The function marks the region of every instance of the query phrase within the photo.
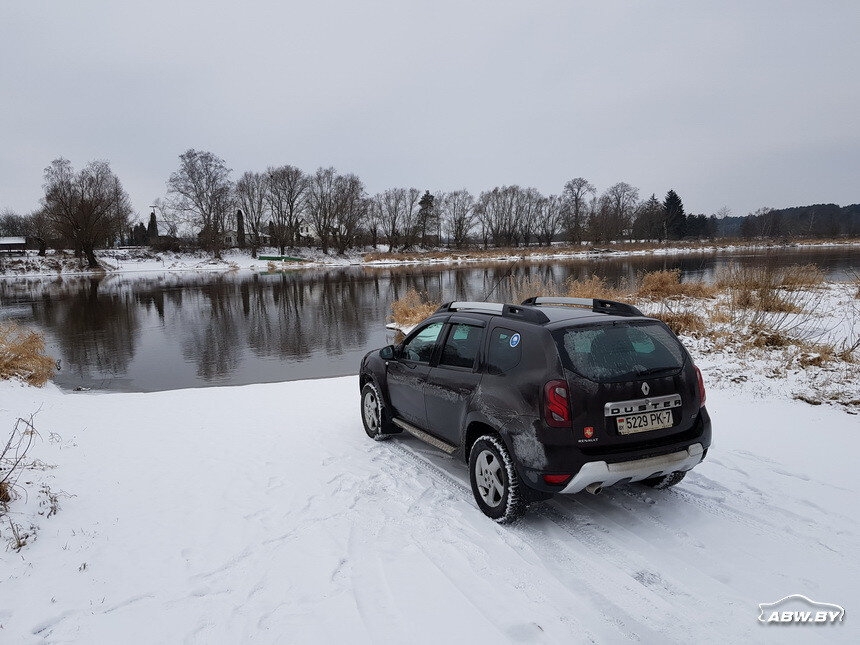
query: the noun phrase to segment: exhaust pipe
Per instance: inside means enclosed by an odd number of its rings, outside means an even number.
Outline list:
[[[601,483],[593,483],[586,486],[585,490],[589,493],[593,495],[598,495],[602,491],[603,487]]]

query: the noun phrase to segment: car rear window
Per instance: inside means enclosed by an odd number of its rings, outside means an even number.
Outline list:
[[[472,368],[482,339],[482,328],[464,324],[457,324],[451,328],[439,361],[439,366],[448,366],[468,368]]]
[[[669,330],[659,323],[643,322],[564,328],[553,332],[562,360],[568,368],[592,381],[613,381],[630,380],[671,373],[683,367],[685,353],[679,342]]]

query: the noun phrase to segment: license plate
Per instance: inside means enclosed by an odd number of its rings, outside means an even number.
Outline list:
[[[632,415],[616,418],[617,426],[619,434],[630,434],[647,431],[667,428],[673,425],[672,411],[665,410]]]

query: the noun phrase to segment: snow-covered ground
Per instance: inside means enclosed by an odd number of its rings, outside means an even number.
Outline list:
[[[287,256],[300,258],[305,261],[273,261],[254,259],[248,250],[228,249],[223,252],[220,261],[203,252],[156,252],[145,249],[112,249],[100,251],[96,254],[105,272],[113,273],[164,271],[226,271],[242,269],[263,270],[271,269],[284,270],[355,265],[378,266],[393,266],[419,264],[458,264],[517,260],[523,256],[514,254],[508,249],[500,249],[497,255],[483,253],[471,254],[467,251],[446,250],[441,254],[423,255],[420,250],[412,256],[366,260],[365,255],[373,249],[354,250],[342,255],[332,252],[326,254],[315,248],[302,247],[287,250]],[[860,241],[778,245],[719,244],[630,249],[611,245],[598,249],[572,250],[568,247],[550,247],[544,252],[532,247],[527,257],[531,261],[593,258],[599,256],[627,257],[649,255],[673,255],[744,252],[784,248],[793,250],[860,246]],[[88,274],[94,272],[69,253],[58,255],[49,250],[47,257],[40,257],[31,251],[24,257],[0,258],[0,278],[20,276]],[[260,256],[280,256],[278,249],[267,248],[259,251]]]
[[[319,642],[476,643],[685,642],[857,642],[851,618],[832,626],[760,625],[758,606],[799,592],[817,601],[842,604],[851,615],[860,597],[857,457],[860,446],[857,418],[837,408],[809,405],[778,394],[710,388],[707,401],[714,423],[714,443],[707,460],[673,490],[655,491],[634,485],[611,488],[598,497],[583,494],[536,505],[523,521],[508,528],[491,522],[474,506],[464,465],[408,437],[377,443],[366,438],[359,419],[357,377],[140,394],[63,393],[51,384],[42,390],[0,382],[0,428],[10,428],[14,418],[40,409],[34,422],[42,436],[31,455],[56,468],[28,471],[30,497],[12,502],[10,519],[40,526],[35,540],[18,552],[0,550],[0,642],[160,643]],[[41,485],[47,484],[60,503],[55,516],[38,515]]]
[[[761,396],[786,396],[817,404],[834,405],[853,415],[860,413],[860,302],[857,296],[858,284],[830,282],[810,288],[787,292],[783,296],[801,308],[798,314],[758,313],[758,321],[767,328],[766,333],[779,334],[794,340],[783,346],[750,346],[749,318],[756,312],[749,311],[738,314],[738,319],[715,322],[715,312],[725,311],[728,296],[724,292],[713,299],[686,298],[663,302],[637,301],[637,305],[647,314],[689,311],[702,315],[706,321],[707,332],[702,334],[681,334],[682,341],[696,359],[697,364],[709,373],[711,382],[729,390]],[[838,354],[853,347],[850,361],[838,357],[822,361],[822,349],[831,348]]]

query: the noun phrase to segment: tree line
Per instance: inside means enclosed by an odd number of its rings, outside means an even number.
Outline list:
[[[662,241],[722,237],[828,237],[860,234],[860,205],[841,207],[831,204],[775,210],[762,208],[744,217],[733,217],[726,207],[713,214],[688,214],[678,193],[670,189],[661,200],[654,193],[642,200],[638,188],[621,181],[601,191],[581,176],[567,181],[557,194],[545,195],[533,187],[499,186],[474,194],[466,189],[444,192],[398,187],[370,195],[359,176],[327,167],[309,173],[293,165],[272,166],[263,171],[246,171],[235,180],[225,161],[211,152],[190,149],[180,155],[177,169],[168,177],[165,195],[155,200],[147,224],[133,221],[130,199],[107,161],[92,161],[76,172],[69,161],[60,157],[44,170],[44,194],[36,211],[24,216],[6,211],[0,218],[0,235],[22,235],[37,240],[42,255],[47,247],[70,248],[96,267],[95,249],[120,245],[149,245],[173,248],[202,248],[218,257],[225,246],[248,247],[255,256],[261,247],[277,247],[283,255],[289,247],[316,246],[326,253],[383,245],[393,252],[444,246],[456,249],[609,242],[621,240]]]

